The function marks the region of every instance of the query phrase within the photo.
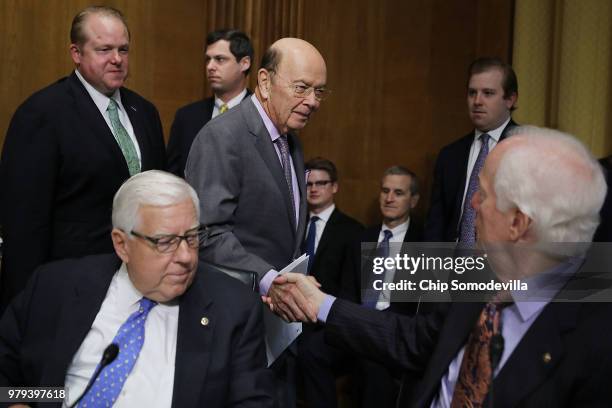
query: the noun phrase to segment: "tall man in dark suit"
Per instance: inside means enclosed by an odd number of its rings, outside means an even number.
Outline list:
[[[61,386],[67,389],[66,405],[71,405],[86,390],[106,348],[113,342],[119,347],[118,356],[104,368],[82,400],[87,406],[208,407],[272,407],[272,374],[266,369],[261,310],[258,297],[234,279],[198,266],[198,247],[207,235],[199,226],[199,204],[197,194],[184,180],[165,172],[153,170],[133,176],[118,191],[113,202],[112,218],[113,222],[112,238],[115,254],[94,255],[75,260],[64,260],[47,264],[37,270],[23,292],[13,300],[0,321],[0,386]]]
[[[425,240],[432,242],[454,242],[458,240],[470,244],[474,242],[474,213],[469,204],[477,185],[477,177],[486,156],[506,135],[509,130],[516,125],[511,118],[518,96],[518,83],[516,75],[511,66],[495,58],[481,58],[474,61],[468,69],[467,94],[468,113],[475,130],[460,139],[442,148],[436,161],[430,207],[425,225]]]
[[[187,159],[192,143],[200,129],[213,118],[236,106],[251,93],[247,88],[247,79],[253,59],[253,48],[249,38],[245,33],[231,29],[212,31],[207,35],[205,55],[206,61],[206,75],[210,86],[213,91],[213,96],[181,107],[176,113],[168,142],[167,153],[168,171],[184,178],[184,171]]]
[[[437,407],[493,406],[497,407],[584,406],[601,407],[609,405],[612,395],[608,380],[612,372],[612,305],[608,302],[561,302],[584,294],[588,276],[580,272],[610,272],[599,264],[589,271],[589,258],[585,263],[583,248],[574,243],[590,243],[599,221],[598,214],[604,200],[607,188],[601,168],[586,147],[573,137],[554,130],[525,127],[516,129],[515,135],[503,141],[488,157],[480,176],[479,191],[471,201],[477,213],[476,224],[479,243],[488,255],[488,263],[502,283],[518,279],[527,285],[527,289],[502,291],[486,303],[457,303],[446,305],[428,317],[414,319],[394,314],[377,313],[323,294],[309,281],[298,274],[288,274],[276,279],[294,282],[318,312],[318,317],[326,322],[327,339],[334,343],[374,357],[389,366],[421,373],[422,379],[411,403],[402,393],[398,406]],[[603,289],[604,280],[598,279],[595,289]],[[491,355],[496,356],[496,365],[491,360]],[[579,292],[569,292],[574,286]],[[498,347],[492,350],[493,340]]]
[[[379,196],[379,206],[383,220],[382,224],[369,227],[354,239],[347,248],[346,261],[336,268],[343,270],[342,292],[338,294],[330,294],[362,304],[367,307],[410,315],[416,314],[418,305],[413,303],[390,302],[389,291],[377,293],[376,299],[362,297],[362,276],[372,276],[364,272],[371,269],[371,265],[362,265],[361,243],[378,243],[379,248],[385,241],[398,250],[402,242],[418,242],[422,240],[422,227],[417,220],[410,216],[419,199],[419,182],[414,172],[402,166],[392,166],[384,171],[381,181],[381,188]],[[359,364],[353,364],[357,359],[354,354],[325,343],[321,326],[317,326],[319,330],[303,334],[300,340],[299,358],[302,368],[306,401],[313,407],[337,407],[337,401],[335,379],[336,373],[344,371],[351,367],[356,367],[358,374],[354,377],[359,384],[361,407],[394,407],[399,389],[399,382],[388,369],[367,359],[362,359]],[[393,281],[394,271],[388,270],[385,280]],[[322,290],[327,292],[323,283]]]
[[[229,271],[253,274],[260,294],[272,296],[279,303],[285,298],[291,305],[282,304],[278,311],[288,318],[305,318],[302,310],[307,308],[305,303],[286,297],[284,290],[272,284],[279,271],[299,255],[306,225],[305,173],[301,146],[295,132],[303,128],[327,94],[325,61],[315,47],[303,40],[292,38],[284,38],[274,43],[265,53],[258,74],[258,82],[255,94],[233,109],[207,124],[198,134],[191,148],[185,172],[186,179],[199,193],[208,199],[201,201],[201,222],[211,230],[211,236],[201,251],[201,259]],[[291,375],[291,360],[281,358],[276,362],[278,370],[286,373],[283,383],[278,385],[279,392],[288,392],[279,403],[281,407],[291,408],[295,403],[292,392],[295,382]],[[281,367],[286,362],[288,369]]]
[[[14,114],[6,136],[0,167],[1,217],[5,244],[0,285],[2,307],[24,287],[35,267],[47,261],[96,253],[112,252],[110,215],[112,198],[123,181],[141,170],[165,168],[165,153],[162,129],[157,110],[152,104],[123,86],[128,73],[130,34],[122,14],[111,7],[96,6],[85,9],[76,15],[72,23],[70,53],[77,68],[71,75],[36,93],[25,101]]]

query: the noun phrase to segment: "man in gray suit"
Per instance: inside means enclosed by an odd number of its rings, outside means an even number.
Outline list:
[[[273,282],[279,271],[299,254],[306,222],[305,175],[301,145],[294,132],[303,128],[328,92],[326,88],[326,64],[320,53],[308,42],[293,38],[285,38],[275,42],[266,52],[257,76],[258,83],[253,96],[246,99],[238,106],[208,123],[196,136],[189,155],[185,171],[186,179],[205,200],[201,200],[201,222],[210,229],[211,237],[200,254],[202,260],[227,270],[248,272],[255,275],[255,284],[260,294],[269,296],[281,305],[278,313],[286,319],[305,317],[302,311],[309,309],[304,299],[294,299]],[[283,398],[282,407],[289,407],[295,403]],[[289,375],[286,386],[292,389],[293,382]]]

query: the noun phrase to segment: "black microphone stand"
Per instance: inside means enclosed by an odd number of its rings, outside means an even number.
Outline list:
[[[99,375],[103,369],[105,367],[114,361],[118,355],[119,351],[119,347],[116,343],[111,343],[104,351],[101,361],[97,369],[91,379],[89,383],[85,389],[79,397],[69,408],[75,408],[81,400],[87,393],[91,388]]]

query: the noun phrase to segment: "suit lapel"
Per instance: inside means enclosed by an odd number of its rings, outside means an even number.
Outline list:
[[[564,350],[561,334],[576,327],[579,312],[581,305],[577,303],[549,303],[529,329],[500,371],[494,381],[494,391],[495,405],[500,405],[517,406],[528,397],[530,393],[542,383],[551,373],[562,359]],[[549,361],[545,356],[550,357]]]
[[[174,383],[172,407],[197,407],[200,402],[200,394],[193,390],[204,390],[212,349],[213,334],[217,316],[211,314],[212,298],[208,292],[204,274],[213,272],[205,271],[200,267],[191,288],[180,299]]]
[[[292,232],[295,237],[296,231],[295,215],[293,213],[287,184],[281,164],[268,132],[257,110],[252,101],[248,100],[238,105],[244,108],[244,115],[249,131],[255,138],[255,146],[265,164],[268,168],[283,197],[287,216],[291,226]],[[300,214],[302,210],[300,204]],[[297,243],[298,248],[301,243]]]
[[[289,134],[288,137],[291,155],[298,185],[298,190],[300,198],[299,203],[298,218],[299,222],[297,228],[297,237],[299,238],[296,242],[295,254],[298,255],[301,242],[304,238],[306,226],[307,212],[307,202],[306,198],[304,160],[301,145],[296,134]]]
[[[427,366],[427,369],[424,375],[423,384],[427,387],[422,394],[423,398],[420,405],[428,406],[439,390],[440,382],[442,378],[446,373],[451,363],[461,348],[466,343],[470,332],[474,326],[481,311],[485,303],[456,303],[452,305],[438,338],[438,343],[432,356]]]
[[[92,140],[98,140],[111,154],[116,163],[115,168],[122,172],[125,179],[129,178],[129,171],[124,157],[119,146],[105,120],[82,84],[73,72],[68,79],[69,88],[74,100],[74,108],[82,122],[83,126],[91,130],[91,135],[83,134],[82,136],[85,138],[92,136]]]
[[[54,367],[49,372],[45,382],[51,384],[63,384],[67,370],[73,358],[90,329],[105,297],[112,278],[120,265],[120,261],[115,255],[109,255],[100,261],[99,257],[96,262],[86,266],[87,271],[83,271],[82,280],[75,282],[73,291],[68,299],[66,299],[57,322],[57,335],[53,352],[49,356],[52,360],[50,367]]]

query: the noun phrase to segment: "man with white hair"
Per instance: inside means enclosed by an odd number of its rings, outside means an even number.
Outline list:
[[[421,373],[422,379],[411,402],[402,393],[398,406],[439,407],[493,406],[498,407],[557,407],[608,406],[612,398],[609,380],[612,370],[612,305],[608,303],[563,302],[573,285],[582,278],[589,265],[575,249],[577,244],[590,242],[598,223],[598,214],[606,192],[606,186],[600,166],[584,146],[571,136],[556,131],[525,126],[514,131],[514,136],[502,141],[488,157],[479,178],[479,190],[470,203],[475,208],[478,243],[487,250],[490,265],[502,283],[516,278],[528,283],[528,290],[504,292],[485,303],[456,303],[442,306],[432,315],[415,319],[372,311],[322,293],[306,279],[294,274],[276,279],[297,283],[300,290],[311,302],[319,320],[326,322],[327,339],[334,344],[368,355],[392,367]]]
[[[54,262],[38,269],[23,292],[10,304],[0,323],[0,386],[44,386],[65,387],[67,391],[64,403],[70,407],[82,395],[80,406],[215,407],[254,407],[271,406],[271,378],[266,366],[261,310],[256,296],[240,283],[222,274],[205,271],[198,267],[198,249],[207,235],[199,226],[199,200],[194,190],[182,179],[161,171],[148,171],[134,176],[123,184],[114,197],[112,215],[112,237],[115,253]]]

